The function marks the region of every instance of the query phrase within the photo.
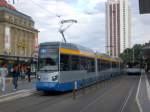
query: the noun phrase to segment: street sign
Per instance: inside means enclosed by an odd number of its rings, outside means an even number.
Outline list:
[[[150,13],[150,0],[139,0],[139,4],[140,14],[143,14]]]

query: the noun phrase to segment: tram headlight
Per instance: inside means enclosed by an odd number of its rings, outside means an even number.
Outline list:
[[[56,76],[52,76],[52,81],[56,81],[58,78],[57,74]]]

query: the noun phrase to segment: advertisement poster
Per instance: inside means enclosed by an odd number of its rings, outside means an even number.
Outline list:
[[[38,52],[39,48],[38,45],[38,38],[39,37],[35,36],[35,50],[34,57],[37,58],[38,56]]]
[[[11,44],[11,40],[10,27],[6,26],[5,29],[5,52],[8,53],[10,52]]]

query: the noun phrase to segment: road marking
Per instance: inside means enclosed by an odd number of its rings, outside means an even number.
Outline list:
[[[140,76],[139,84],[138,85],[138,89],[136,95],[136,101],[139,108],[139,111],[142,112],[143,112],[141,105],[138,98],[140,88],[141,82],[141,81],[143,74]]]
[[[128,96],[126,97],[125,102],[122,107],[120,112],[123,112],[126,106],[128,101],[132,94],[134,87],[133,85],[129,92]]]
[[[146,74],[145,73],[145,78],[147,90],[147,93],[149,101],[150,101],[150,85]]]

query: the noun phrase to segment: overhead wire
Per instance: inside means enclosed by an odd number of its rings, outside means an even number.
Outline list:
[[[35,2],[32,0],[30,0],[32,3],[40,8],[45,11],[52,14],[53,15],[57,17],[60,17],[57,15],[53,12],[48,10],[44,7],[36,2]]]
[[[44,11],[52,14],[51,18],[53,16],[59,18],[60,22],[61,20],[61,15],[58,15],[57,12],[55,13],[47,9],[40,4],[39,4],[33,0],[31,0],[29,1],[33,3],[32,4],[38,7]],[[16,4],[20,1],[18,0],[17,1],[17,2],[14,1],[16,0],[13,0],[14,4]],[[57,0],[56,1],[56,5],[55,5],[57,8]],[[56,11],[57,11],[57,10],[56,9]],[[47,25],[48,25],[48,24],[47,23]]]

